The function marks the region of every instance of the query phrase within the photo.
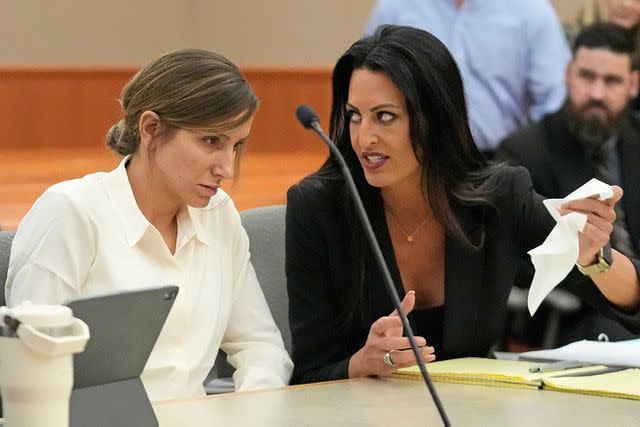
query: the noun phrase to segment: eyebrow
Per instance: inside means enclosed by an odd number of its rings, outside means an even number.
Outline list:
[[[226,133],[221,133],[216,135],[214,135],[220,138],[225,140],[229,140],[230,138],[228,134]],[[249,138],[251,134],[247,134],[247,135],[243,137],[238,139],[238,141],[245,141]]]
[[[595,71],[589,68],[583,67],[578,68],[578,73],[583,76],[592,76],[597,78],[601,78],[607,80],[611,80],[622,81],[625,79],[622,75],[614,73],[609,73],[599,74]]]
[[[371,112],[376,111],[385,108],[390,108],[388,107],[395,108],[401,108],[401,107],[395,104],[391,103],[385,103],[377,105],[370,109]],[[358,110],[358,108],[348,102],[346,102],[346,106],[352,108],[356,110]]]

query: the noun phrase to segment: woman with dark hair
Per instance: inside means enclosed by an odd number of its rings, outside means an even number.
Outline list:
[[[351,46],[338,61],[333,73],[333,98],[330,133],[349,165],[396,285],[426,360],[472,355],[485,356],[498,339],[504,325],[507,299],[520,258],[544,240],[555,223],[541,203],[541,197],[532,191],[530,177],[524,169],[489,164],[476,147],[470,134],[460,72],[446,47],[430,33],[408,27],[386,26]],[[330,157],[320,170],[289,189],[287,211],[287,271],[294,364],[294,383],[373,375],[384,376],[399,368],[416,364],[370,250],[336,162]],[[574,269],[570,276],[577,293],[607,314],[636,330],[640,329],[640,283],[637,272],[640,264],[614,251],[610,269],[589,279]],[[588,214],[588,223],[580,237],[579,265],[597,264],[608,242],[614,216],[612,205],[621,197],[621,188],[613,187],[615,196],[605,202],[592,198],[565,203],[561,213],[576,211]]]

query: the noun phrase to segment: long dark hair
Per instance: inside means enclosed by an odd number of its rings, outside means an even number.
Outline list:
[[[422,166],[422,189],[436,218],[448,234],[472,246],[454,212],[456,207],[464,205],[490,205],[489,191],[496,167],[489,164],[474,143],[469,126],[462,80],[458,67],[446,47],[433,35],[425,31],[409,27],[387,25],[379,27],[375,33],[356,42],[339,59],[333,71],[332,79],[333,97],[330,124],[330,135],[345,158],[366,204],[371,206],[380,193],[366,182],[362,168],[351,146],[348,117],[345,106],[348,99],[350,79],[354,70],[361,69],[385,73],[405,96],[410,120],[410,135],[414,153]],[[368,247],[349,195],[344,191],[342,195],[345,216],[350,232],[350,253],[353,258],[352,283],[341,301],[345,303],[343,320],[348,322],[363,312],[366,267],[373,266],[371,251]],[[342,180],[337,163],[330,156],[324,165],[309,178],[321,185],[328,180]]]

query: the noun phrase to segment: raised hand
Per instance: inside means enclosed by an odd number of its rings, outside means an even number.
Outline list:
[[[617,186],[612,186],[613,196],[606,200],[600,200],[596,197],[587,198],[570,201],[562,205],[560,211],[562,215],[572,212],[578,212],[587,215],[587,222],[582,232],[579,236],[579,251],[578,264],[583,265],[589,265],[595,263],[597,254],[601,248],[609,242],[610,237],[616,217],[614,209],[615,204],[621,199],[623,192],[621,188]]]
[[[379,318],[372,324],[365,345],[351,357],[349,364],[349,378],[368,376],[387,376],[397,369],[416,365],[416,360],[407,337],[403,336],[403,326],[396,309],[387,316]],[[426,340],[422,337],[416,337],[416,342],[426,363],[435,360],[434,347],[426,347]],[[402,302],[403,311],[407,314],[413,309],[415,302],[415,291],[408,291]],[[385,356],[388,352],[388,359],[385,364]]]

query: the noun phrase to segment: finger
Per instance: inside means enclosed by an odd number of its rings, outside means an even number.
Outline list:
[[[616,185],[612,185],[611,188],[613,192],[613,196],[605,201],[608,205],[612,206],[616,203],[622,198],[623,194],[623,189],[620,187]]]
[[[404,298],[401,303],[401,306],[405,314],[409,314],[413,308],[415,304],[415,291],[411,290],[406,293],[406,294]],[[397,309],[390,314],[390,316],[399,316]]]
[[[598,195],[593,195],[586,198],[569,201],[561,205],[561,209],[566,208],[570,210],[578,210],[573,207],[577,205],[576,204],[580,205],[584,203],[590,203],[590,201],[594,201],[599,202],[607,206],[612,207],[622,198],[623,194],[622,188],[616,185],[612,185],[611,188],[613,193],[612,197],[604,200],[600,200]]]
[[[583,240],[585,244],[597,246],[598,249],[609,241],[611,232],[613,227],[610,223],[604,223],[597,226],[591,222],[587,222],[584,227],[582,232],[580,232],[579,236]]]
[[[579,199],[567,202],[561,206],[560,211],[561,215],[564,215],[570,212],[576,212],[586,214],[592,214],[603,218],[609,220],[615,219],[615,214],[613,209],[613,205],[601,200],[588,198]]]
[[[397,351],[411,349],[411,345],[408,337],[398,336],[394,337],[386,337],[380,340],[382,346],[388,351],[392,350]],[[417,346],[420,347],[426,346],[426,340],[422,337],[415,337]]]
[[[417,362],[415,356],[411,350],[402,350],[400,351],[394,351],[390,353],[393,362],[396,369],[415,365]],[[433,347],[422,347],[420,350],[423,360],[427,363],[435,360],[435,351]]]
[[[591,214],[587,214],[587,219],[586,224],[591,224],[597,229],[601,231],[605,234],[609,235],[613,227],[613,223],[614,221],[610,221],[596,215]]]
[[[384,336],[394,329],[397,330],[399,327],[400,331],[400,337],[402,334],[402,322],[400,318],[396,316],[386,316],[378,319],[373,323],[370,329],[370,333],[380,336]]]
[[[591,224],[587,223],[584,228],[582,233],[579,236],[579,253],[577,262],[581,265],[585,265],[592,264],[596,258],[598,252],[609,240],[609,234],[604,233]]]
[[[404,334],[404,328],[401,322],[400,321],[400,326],[396,327],[392,327],[386,330],[383,335],[385,337],[402,337]],[[397,317],[395,318],[399,319],[401,318]]]

